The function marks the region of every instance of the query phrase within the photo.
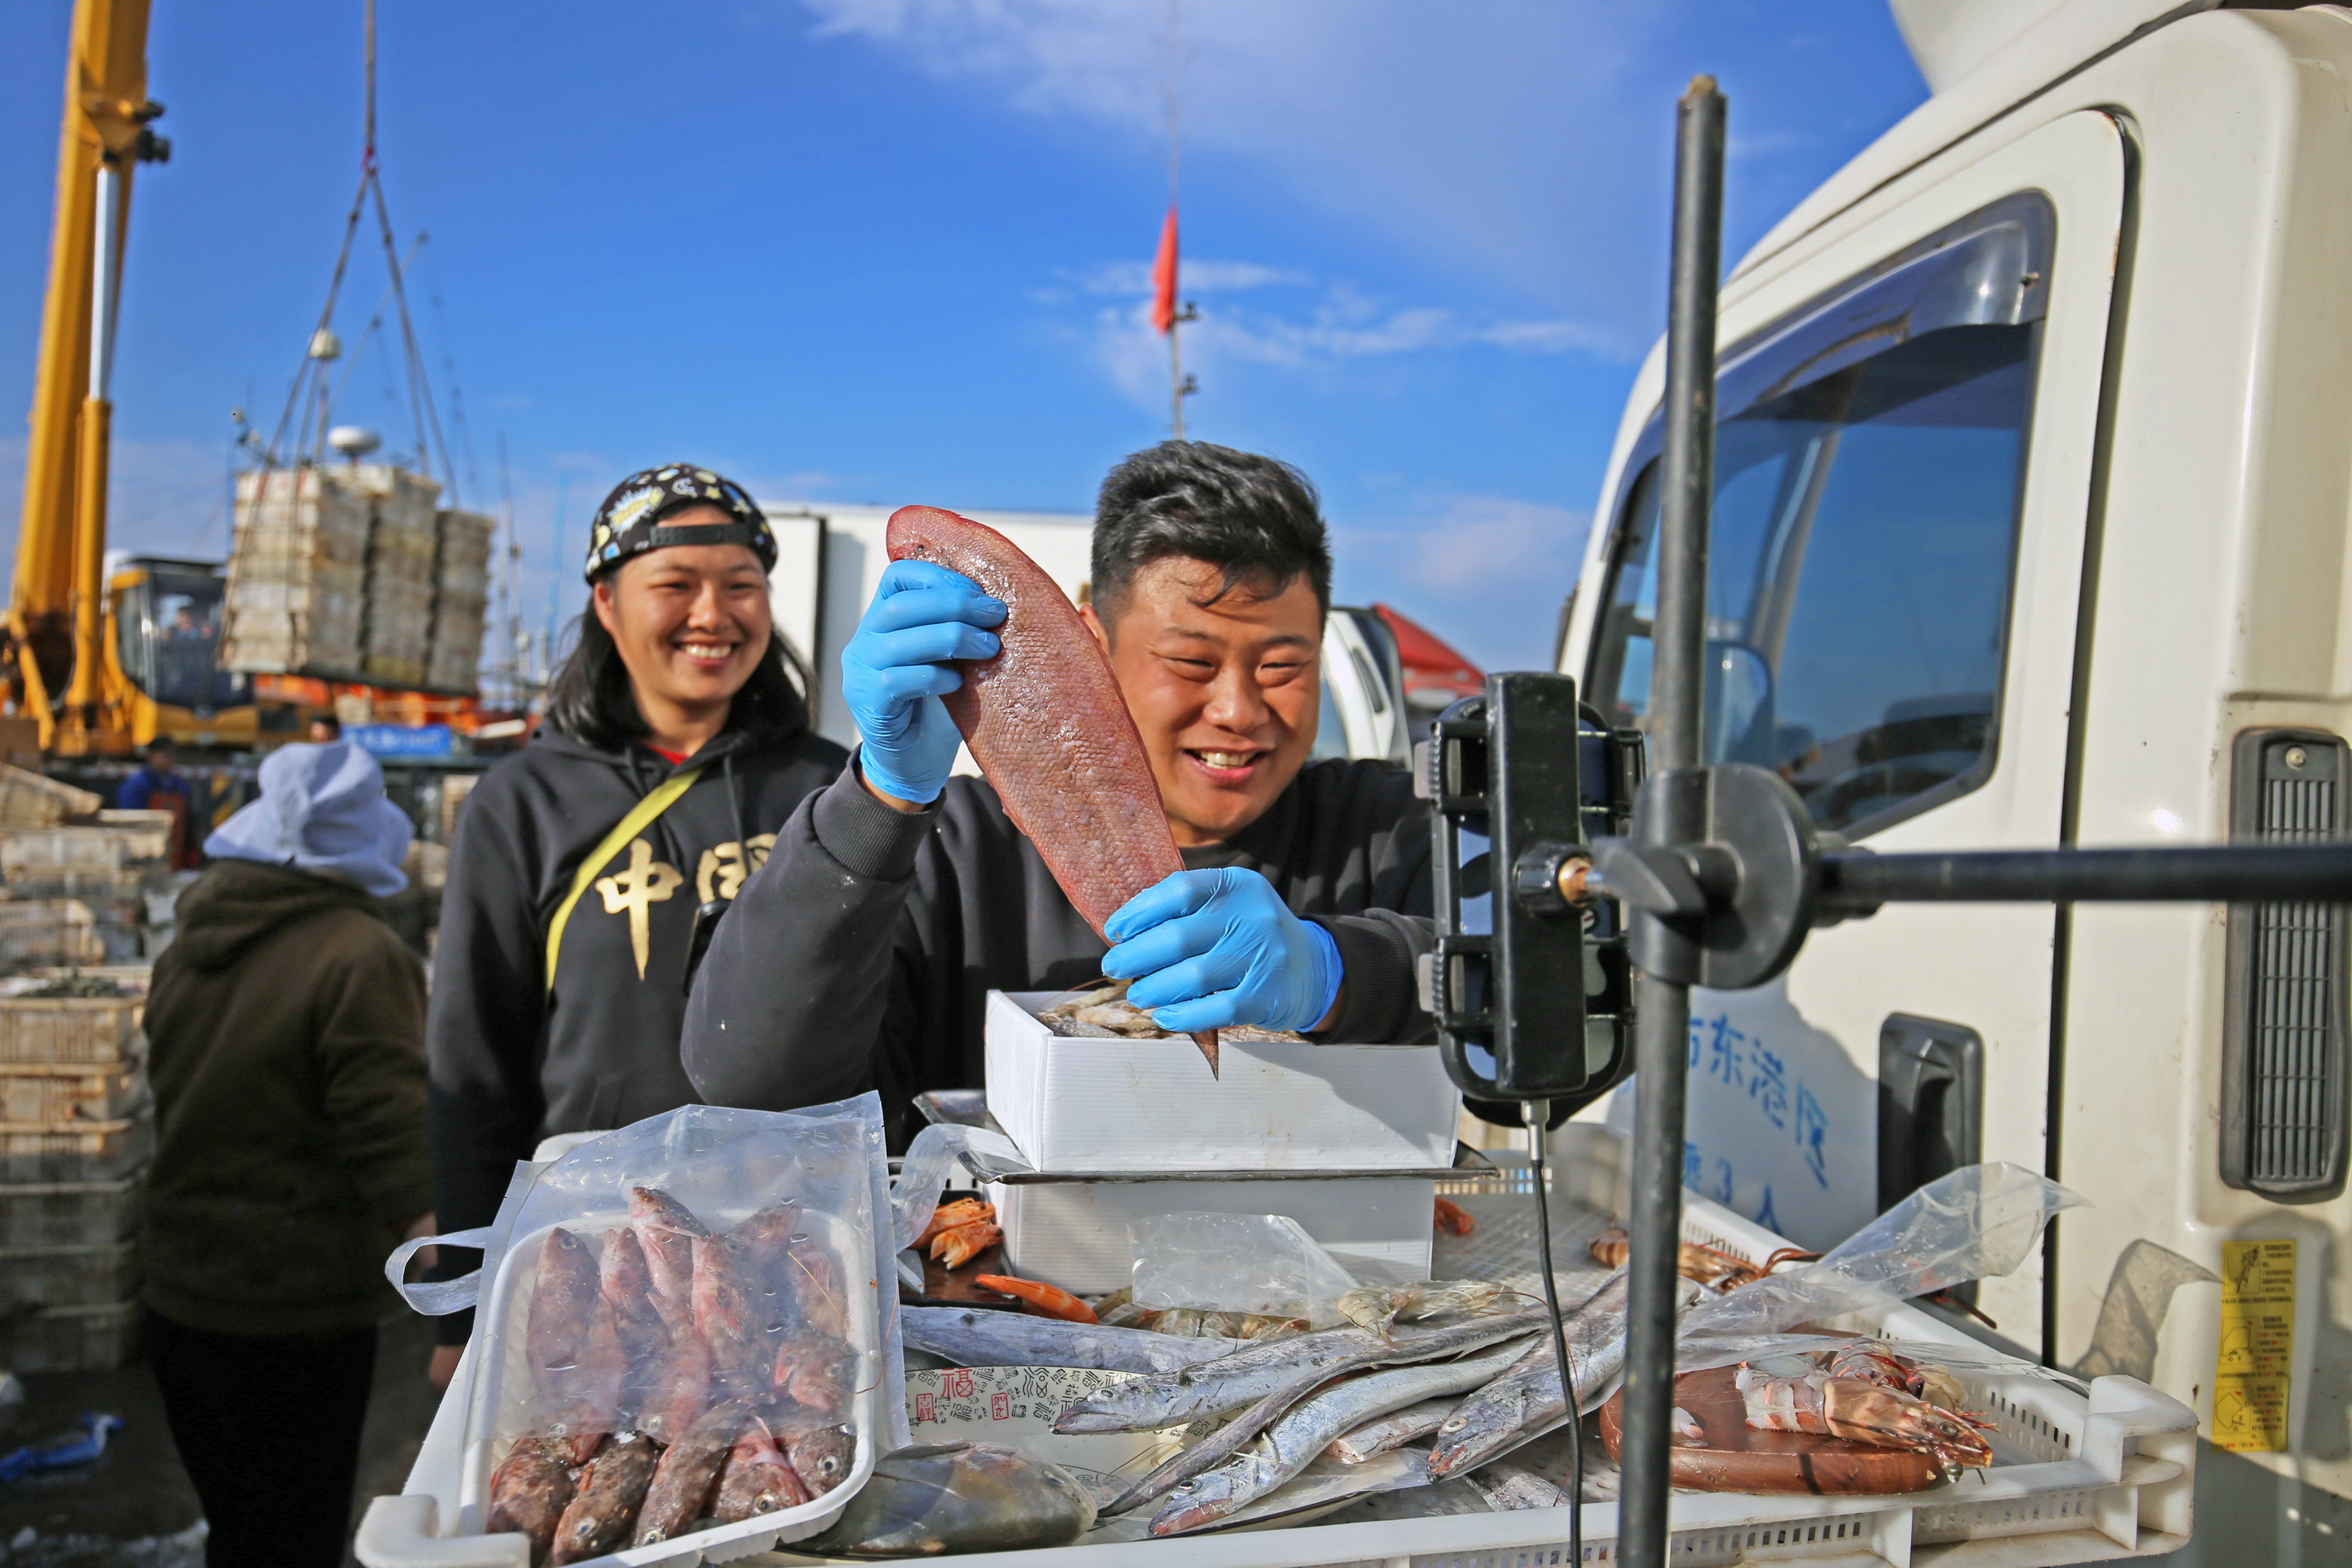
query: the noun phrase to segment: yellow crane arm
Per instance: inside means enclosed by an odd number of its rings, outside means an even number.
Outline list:
[[[43,745],[88,750],[98,716],[110,414],[106,377],[132,172],[138,162],[168,157],[168,145],[146,128],[163,110],[145,97],[149,0],[77,0],[68,66],[53,235],[8,624],[19,708],[41,719]]]

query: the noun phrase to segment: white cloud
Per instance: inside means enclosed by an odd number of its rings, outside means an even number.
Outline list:
[[[1413,516],[1335,527],[1335,592],[1346,602],[1388,601],[1489,670],[1549,667],[1559,606],[1576,580],[1591,517],[1584,509],[1489,493],[1433,497]]]
[[[1468,267],[1592,328],[1619,357],[1634,355],[1649,340],[1664,233],[1626,235],[1622,214],[1661,206],[1671,119],[1637,68],[1671,36],[1694,25],[1692,0],[1465,0],[1435,9],[1407,0],[1270,5],[1262,0],[1184,0],[1180,74],[1187,153],[1239,156],[1300,202],[1362,224],[1444,264]],[[940,80],[974,82],[1029,113],[1081,119],[1155,153],[1164,134],[1168,10],[1135,0],[798,0],[824,37],[861,40]]]
[[[1380,301],[1343,284],[1326,287],[1304,313],[1290,313],[1228,300],[1215,305],[1182,329],[1184,363],[1206,380],[1222,369],[1244,366],[1294,372],[1326,369],[1350,361],[1438,351],[1486,349],[1517,354],[1603,351],[1608,335],[1579,322],[1564,319],[1476,319],[1448,307],[1399,305]],[[1096,310],[1092,336],[1094,356],[1116,385],[1139,406],[1158,409],[1167,397],[1168,350],[1166,340],[1150,324],[1148,298]]]
[[[1275,267],[1252,261],[1181,259],[1178,287],[1179,295],[1204,294],[1311,286],[1315,278],[1304,269]],[[1153,290],[1150,263],[1141,260],[1110,261],[1071,276],[1073,283],[1083,293],[1099,296],[1149,296]]]

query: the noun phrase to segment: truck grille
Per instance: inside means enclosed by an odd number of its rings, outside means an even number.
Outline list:
[[[2331,1196],[2344,1185],[2347,1124],[2345,910],[2339,904],[2282,903],[2237,907],[2231,915],[2232,1038],[2225,1040],[2223,1177],[2231,1184],[2282,1199],[2308,1200]],[[2311,841],[2338,836],[2345,823],[2345,743],[2321,731],[2249,732],[2239,742],[2232,837],[2275,842]]]

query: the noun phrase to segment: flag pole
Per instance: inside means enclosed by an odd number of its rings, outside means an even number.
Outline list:
[[[1169,212],[1167,238],[1171,277],[1168,304],[1171,305],[1177,267],[1176,215],[1178,211],[1181,136],[1180,104],[1180,0],[1168,0],[1163,88],[1167,110]],[[1170,308],[1164,328],[1169,340],[1172,438],[1180,443],[1185,439],[1184,400],[1189,390],[1182,370],[1181,345],[1181,323],[1189,317],[1185,311]]]

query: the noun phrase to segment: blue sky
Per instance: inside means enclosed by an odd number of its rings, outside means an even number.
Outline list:
[[[497,506],[503,441],[532,626],[544,619],[558,500],[564,501],[563,613],[582,594],[571,565],[594,500],[629,468],[683,455],[720,467],[767,497],[1083,511],[1110,462],[1168,434],[1164,347],[1143,322],[1145,271],[1166,196],[1167,7],[1158,0],[380,0],[380,156],[402,246],[426,231],[411,292],[434,374],[463,393],[463,498]],[[1716,72],[1730,99],[1732,253],[1925,96],[1881,0],[1182,0],[1174,64],[1183,102],[1185,288],[1205,319],[1187,335],[1191,434],[1295,460],[1320,484],[1338,538],[1341,596],[1397,603],[1494,668],[1544,662],[1629,379],[1662,319],[1672,102],[1693,71]],[[175,157],[138,180],[115,376],[117,463],[111,542],[131,549],[224,554],[230,409],[273,423],[323,295],[360,155],[360,0],[153,0],[150,79]],[[68,0],[0,5],[0,518],[16,512],[47,242]],[[381,356],[358,358],[339,415],[407,438]],[[339,326],[355,341],[383,285],[381,261],[355,261]]]

